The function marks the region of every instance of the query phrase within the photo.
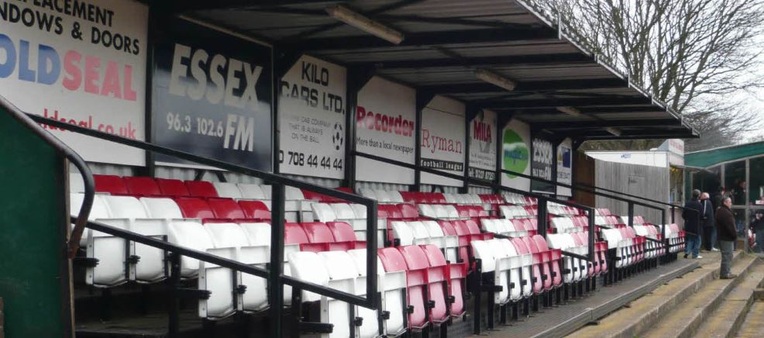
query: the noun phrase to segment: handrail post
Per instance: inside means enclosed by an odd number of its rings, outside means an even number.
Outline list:
[[[588,259],[593,262],[595,259],[594,245],[596,228],[595,223],[595,209],[591,208],[588,212],[587,218],[588,220],[588,230],[589,228],[588,235]]]
[[[671,213],[670,217],[671,219],[671,223],[675,223],[675,210],[676,208],[673,204],[671,207]],[[665,223],[665,217],[664,215],[663,223]]]
[[[545,238],[547,237],[547,230],[548,226],[547,224],[548,216],[547,218],[548,212],[548,201],[546,197],[542,197],[538,199],[537,229],[539,233]]]
[[[284,220],[285,186],[280,183],[272,184],[271,237],[271,243],[268,285],[268,295],[270,306],[270,316],[269,320],[271,337],[282,337],[282,313],[284,305],[283,288],[281,277],[283,269],[284,255]]]
[[[633,201],[629,201],[628,204],[628,225],[629,227],[633,227],[634,223],[633,218],[634,220],[634,203]]]

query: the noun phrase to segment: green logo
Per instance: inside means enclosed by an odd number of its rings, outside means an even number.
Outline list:
[[[529,151],[528,147],[518,133],[511,129],[505,129],[503,137],[503,167],[507,170],[524,173],[529,163]],[[515,178],[515,175],[505,174],[510,178]]]

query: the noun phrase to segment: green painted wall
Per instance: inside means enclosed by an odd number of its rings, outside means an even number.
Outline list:
[[[66,337],[71,336],[68,265],[65,255],[66,210],[65,197],[64,162],[53,149],[16,121],[0,108],[0,294],[5,304],[5,338]]]

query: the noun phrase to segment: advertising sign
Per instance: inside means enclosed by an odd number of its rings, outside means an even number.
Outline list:
[[[156,45],[152,121],[153,141],[159,145],[255,169],[272,171],[272,91],[271,48],[183,20],[178,19],[171,22]],[[167,156],[157,156],[157,162],[186,163]]]
[[[374,77],[358,92],[358,104],[356,108],[356,147],[357,151],[371,154],[407,163],[414,164],[415,158],[414,150],[415,142],[416,93],[414,89],[380,78]],[[356,179],[362,181],[385,182],[403,184],[414,184],[415,179],[413,170],[400,167],[364,158],[358,156]]]
[[[497,135],[496,130],[497,120],[497,116],[495,112],[488,110],[482,110],[470,123],[469,166],[468,171],[471,178],[489,181],[494,181],[496,173],[496,143]]]
[[[573,161],[572,142],[570,138],[566,138],[558,147],[557,152],[557,182],[572,185],[572,171]],[[557,196],[572,196],[570,188],[557,186]]]
[[[302,56],[280,81],[279,115],[280,123],[280,172],[283,173],[339,179],[344,178],[345,144],[345,124],[346,68],[308,56]]]
[[[526,175],[530,175],[530,132],[529,127],[526,123],[513,119],[504,127],[502,135],[503,148],[502,161],[502,169],[522,173]],[[505,172],[502,176],[502,185],[527,191],[530,191],[530,182],[527,178],[519,177]]]
[[[541,138],[533,138],[532,143],[532,159],[531,168],[532,176],[552,181],[552,167],[555,157],[553,153],[554,148],[551,142]],[[554,185],[552,184],[534,180],[531,185],[532,191],[543,193],[554,193]]]
[[[433,169],[460,176],[464,176],[465,148],[465,107],[463,103],[452,99],[440,96],[435,96],[422,111],[421,153],[421,167]],[[421,182],[427,184],[434,184],[454,186],[462,186],[463,182],[427,173],[422,173]]]
[[[137,140],[145,140],[145,97],[148,7],[135,1],[121,0],[107,1],[81,0],[77,1],[4,1],[0,6],[0,94],[24,111],[69,123]],[[88,161],[132,165],[145,165],[144,151],[108,142],[98,142],[93,138],[43,125]]]

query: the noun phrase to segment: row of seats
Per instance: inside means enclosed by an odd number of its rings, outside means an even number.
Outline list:
[[[495,219],[489,218],[480,219],[481,229],[485,232],[497,234],[508,237],[523,237],[532,236],[537,233],[537,219],[525,218],[508,219],[504,218],[499,218]]]
[[[588,218],[585,216],[572,216],[568,217],[565,216],[561,217],[551,217],[550,222],[551,228],[555,229],[555,233],[572,233],[576,232],[587,231],[588,223]]]

